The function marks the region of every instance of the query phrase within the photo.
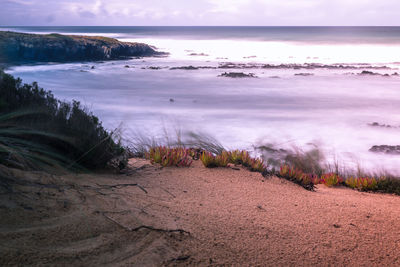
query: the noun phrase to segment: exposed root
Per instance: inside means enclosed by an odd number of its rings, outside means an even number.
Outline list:
[[[174,198],[176,198],[176,196],[167,190],[162,187],[160,187],[161,189],[170,195]]]
[[[124,184],[108,185],[104,185],[96,184],[99,186],[107,189],[116,188],[126,187],[131,186],[135,186],[139,188],[144,192],[147,194],[148,193],[147,190],[145,190],[141,185],[134,183],[136,184]]]
[[[142,229],[146,229],[158,232],[169,233],[177,233],[191,235],[191,233],[182,229],[165,229],[155,228],[151,226],[143,225],[139,226],[135,228],[131,228],[122,224],[116,220],[111,217],[107,216],[104,212],[100,212],[104,217],[116,224],[122,228],[128,231],[134,232],[138,231]]]
[[[186,261],[187,260],[192,256],[188,255],[183,255],[172,259],[168,261],[170,263],[182,261]]]
[[[137,231],[141,229],[147,229],[159,232],[171,233],[175,233],[177,232],[181,234],[184,234],[191,235],[191,233],[182,229],[165,229],[155,228],[151,226],[141,225],[143,226],[141,226],[131,229],[131,231]]]

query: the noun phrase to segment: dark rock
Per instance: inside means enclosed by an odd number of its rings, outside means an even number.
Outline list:
[[[239,69],[258,68],[260,67],[256,64],[250,64],[238,63],[238,64],[227,62],[229,63],[226,63],[220,64],[218,68],[223,69]]]
[[[388,124],[381,124],[377,122],[374,122],[367,125],[374,127],[389,128],[398,128],[397,126],[393,126]]]
[[[171,98],[168,100],[172,103],[175,102],[173,98]]]
[[[385,145],[375,145],[369,149],[370,152],[381,153],[395,155],[400,155],[400,145],[395,146]]]
[[[378,66],[359,64],[330,64],[328,65],[316,63],[292,64],[267,64],[247,63],[249,64],[241,63],[237,63],[225,62],[220,64],[218,68],[225,69],[292,69],[299,70],[304,69],[308,70],[317,69],[330,69],[334,70],[361,69],[392,69],[386,66]]]
[[[293,75],[297,76],[312,76],[315,74],[311,73],[297,73]]]
[[[257,78],[257,76],[253,73],[248,73],[248,74],[241,72],[225,72],[220,75],[217,77],[222,77],[239,78]]]
[[[361,75],[370,75],[374,76],[381,75],[381,74],[370,71],[364,71],[366,70],[362,71],[362,72],[358,74]]]
[[[208,54],[202,53],[193,53],[189,54],[189,56],[210,56]]]
[[[106,168],[114,171],[118,173],[119,173],[128,166],[127,165],[129,158],[129,151],[126,151],[119,156],[112,158],[107,164]]]
[[[207,69],[216,69],[216,67],[208,66],[194,66],[190,65],[190,66],[172,67],[171,66],[170,70],[190,70]]]
[[[113,38],[89,36],[81,36],[53,34],[42,35],[0,31],[0,63],[16,63],[39,62],[70,62],[77,61],[110,60],[123,59],[140,56],[148,56],[165,55],[165,53],[158,52],[150,46],[146,44],[139,43],[121,42]]]
[[[198,67],[190,66],[184,66],[180,67],[173,67],[169,69],[171,70],[196,70],[200,69]]]
[[[128,65],[123,66],[126,68],[130,68],[130,66]]]

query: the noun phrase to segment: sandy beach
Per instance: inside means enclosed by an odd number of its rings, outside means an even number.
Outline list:
[[[0,265],[33,265],[116,266],[232,266],[400,266],[400,197],[389,195],[359,192],[346,188],[329,188],[323,185],[318,185],[315,192],[306,191],[301,187],[276,177],[266,178],[241,168],[228,168],[206,169],[196,160],[190,168],[161,168],[141,159],[131,159],[129,167],[125,174],[118,175],[106,174],[56,176],[40,173],[25,173],[21,171],[13,171],[20,184],[14,186],[11,193],[2,188],[0,193]]]

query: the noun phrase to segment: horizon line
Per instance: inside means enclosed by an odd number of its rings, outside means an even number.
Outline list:
[[[0,27],[272,27],[327,27],[400,27],[400,25],[0,25]]]

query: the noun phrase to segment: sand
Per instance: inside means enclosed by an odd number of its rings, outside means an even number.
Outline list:
[[[328,188],[322,185],[317,186],[316,192],[311,192],[287,181],[273,177],[266,179],[257,173],[229,168],[205,169],[198,160],[189,168],[161,168],[139,159],[132,159],[128,171],[122,175],[102,174],[53,176],[41,173],[12,172],[21,185],[13,187],[14,193],[10,193],[0,186],[0,265],[140,266],[219,266],[223,265],[250,266],[400,266],[400,196],[359,192],[346,188]]]

